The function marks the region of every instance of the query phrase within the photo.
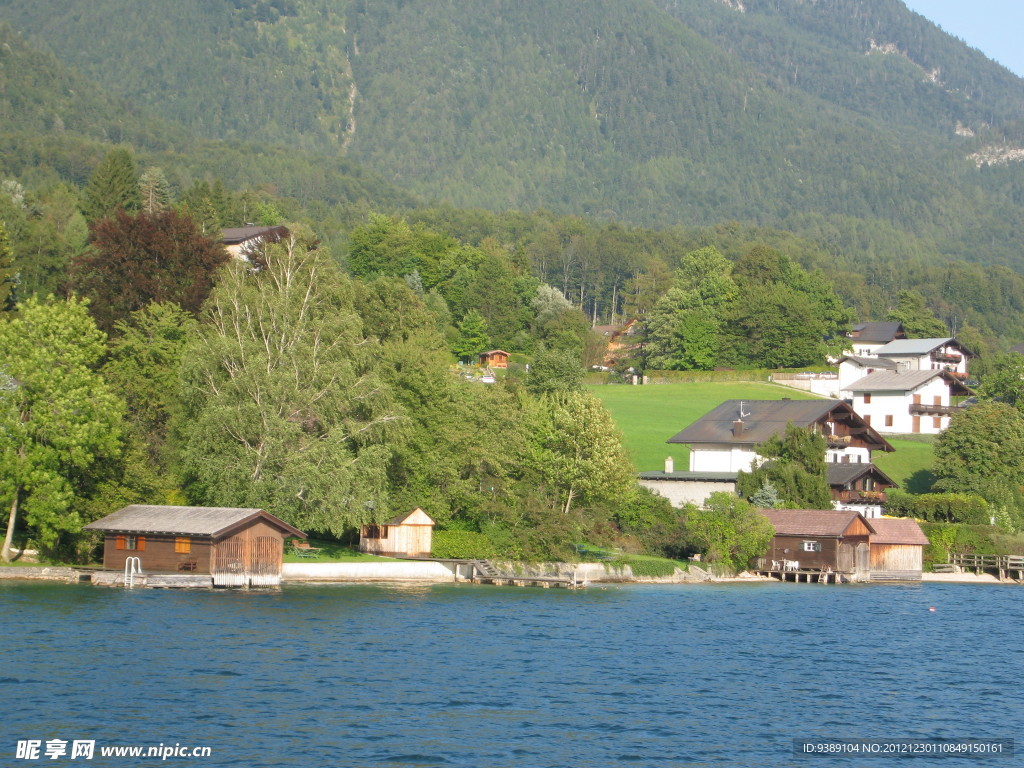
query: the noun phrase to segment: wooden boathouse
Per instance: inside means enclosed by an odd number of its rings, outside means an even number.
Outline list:
[[[875,581],[921,581],[923,566],[923,549],[930,543],[916,521],[908,518],[877,518],[869,520],[874,532],[870,538],[870,580]]]
[[[383,523],[365,525],[361,527],[359,548],[361,552],[384,556],[411,557],[430,557],[432,545],[432,532],[435,522],[419,507],[410,512],[393,518]]]
[[[870,537],[875,532],[870,522],[857,512],[845,510],[796,510],[766,509],[761,511],[776,531],[765,557],[758,559],[755,571],[784,580],[829,582],[867,580],[870,572]]]
[[[112,571],[125,571],[129,558],[136,558],[143,573],[165,573],[197,576],[209,573],[213,586],[275,586],[281,579],[284,537],[306,538],[306,534],[263,510],[252,508],[200,507],[145,505],[129,505],[83,528],[104,533],[104,569]]]

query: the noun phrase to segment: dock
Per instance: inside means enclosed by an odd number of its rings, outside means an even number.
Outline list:
[[[474,583],[501,586],[530,586],[544,588],[582,589],[588,585],[588,581],[571,576],[538,576],[501,572],[490,560],[480,559],[467,560],[449,559],[436,559],[452,568],[457,582],[460,578]]]
[[[938,573],[962,573],[966,571],[972,571],[977,575],[988,573],[996,575],[1000,581],[1011,581],[1024,582],[1024,556],[1018,555],[996,555],[969,553],[965,553],[951,556],[949,563],[937,564],[932,569]]]
[[[783,582],[791,581],[797,583],[801,582],[825,584],[837,584],[850,583],[855,580],[853,572],[842,572],[826,568],[809,569],[805,568],[784,568],[762,567],[751,570],[755,574],[776,579]]]
[[[213,577],[208,574],[144,573],[135,573],[132,579],[132,587],[175,589],[213,589]],[[97,571],[92,574],[91,583],[96,586],[125,587],[125,575],[116,571]]]

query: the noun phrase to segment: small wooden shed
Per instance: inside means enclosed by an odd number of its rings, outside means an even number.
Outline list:
[[[128,557],[138,557],[144,572],[174,572],[212,575],[214,586],[267,586],[280,584],[284,537],[306,538],[306,534],[263,510],[252,508],[196,507],[147,505],[129,505],[83,528],[104,533],[104,569],[123,571]]]
[[[479,359],[480,366],[488,366],[492,368],[496,368],[507,369],[510,353],[499,349],[481,353],[480,352]]]
[[[767,554],[758,565],[765,570],[813,570],[830,569],[835,572],[855,575],[866,578],[870,568],[869,544],[873,523],[855,511],[837,510],[791,510],[767,509],[762,511],[776,530]]]
[[[361,526],[359,551],[371,554],[388,556],[411,557],[430,556],[432,544],[432,530],[435,523],[421,508],[417,508],[409,513],[395,517],[383,523]]]
[[[921,581],[923,565],[923,549],[929,542],[917,522],[908,518],[877,518],[870,521],[871,526],[875,531],[870,538],[871,581]]]

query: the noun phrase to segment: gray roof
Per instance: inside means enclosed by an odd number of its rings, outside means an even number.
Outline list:
[[[855,481],[868,474],[872,474],[879,479],[893,487],[899,487],[896,483],[874,465],[870,463],[828,463],[826,465],[828,482],[831,487],[843,486]]]
[[[687,481],[726,482],[735,482],[738,477],[738,472],[715,472],[683,471],[667,473],[663,471],[650,471],[638,473],[639,479],[646,480]]]
[[[212,536],[253,518],[260,517],[280,528],[288,534],[305,537],[304,533],[263,510],[253,508],[198,507],[149,505],[130,505],[83,527],[88,530],[177,535]]]
[[[846,386],[846,391],[857,392],[891,391],[906,392],[916,389],[936,377],[942,377],[943,372],[934,370],[901,371],[885,371],[872,373]]]
[[[875,351],[878,356],[888,355],[898,356],[903,355],[925,355],[944,345],[956,342],[952,337],[944,338],[912,339],[900,339],[892,341]]]
[[[849,419],[855,426],[863,428],[864,439],[875,442],[881,450],[891,451],[892,447],[842,400],[730,400],[723,403],[669,439],[667,443],[752,445],[763,442],[773,436],[783,434],[788,423],[805,428],[824,421],[830,416]],[[733,432],[734,422],[740,419],[741,403],[743,411],[743,432],[737,437]]]
[[[896,370],[898,366],[896,362],[885,358],[870,357],[866,357],[851,355],[840,358],[839,363],[846,361],[852,361],[863,367],[870,367]]]
[[[235,228],[226,228],[222,230],[221,242],[225,244],[237,244],[258,238],[264,238],[275,242],[288,234],[288,229],[280,225],[275,226],[250,226]]]
[[[903,331],[901,322],[887,322],[866,322],[857,324],[852,327],[852,332],[848,335],[855,341],[877,343],[885,343],[893,341]]]

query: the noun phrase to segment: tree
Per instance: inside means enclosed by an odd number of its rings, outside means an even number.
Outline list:
[[[481,352],[486,350],[489,340],[486,321],[477,311],[471,310],[463,318],[458,325],[458,336],[452,349],[453,353],[461,360],[472,360]]]
[[[0,495],[9,508],[7,531],[2,552],[3,560],[9,560],[11,543],[20,514],[32,528],[43,550],[53,551],[65,535],[78,533],[83,523],[83,506],[104,471],[104,464],[118,458],[123,406],[95,370],[105,351],[105,337],[89,316],[84,302],[73,299],[66,302],[50,299],[44,302],[32,298],[18,305],[19,316],[0,323]]]
[[[944,323],[936,317],[921,294],[913,290],[903,290],[898,293],[896,307],[888,313],[887,320],[901,322],[908,338],[943,338],[949,335],[948,329]]]
[[[173,210],[131,215],[120,209],[113,217],[96,222],[91,226],[92,240],[90,247],[72,263],[72,280],[75,287],[93,300],[91,309],[102,329],[112,329],[116,323],[152,302],[174,302],[190,313],[196,314],[212,288],[215,271],[230,258],[221,245],[198,231],[192,220]]]
[[[2,222],[0,222],[0,312],[9,309],[15,288],[17,284],[17,269],[14,262],[13,251],[8,236],[7,231]]]
[[[766,484],[772,485],[786,507],[798,509],[831,509],[832,501],[825,460],[827,446],[824,437],[812,430],[788,424],[784,433],[757,445],[755,449],[758,455],[768,460],[750,472],[740,472],[738,480],[738,491],[748,498],[762,491]]]
[[[1024,484],[1024,414],[1009,404],[1001,402],[981,402],[954,415],[949,426],[937,439],[934,450],[935,462],[933,471],[937,478],[935,486],[940,491],[964,493],[976,493],[992,503],[992,486],[1007,484],[1018,488]]]
[[[180,443],[188,495],[194,502],[213,505],[266,507],[296,526],[340,535],[349,527],[382,520],[388,513],[387,471],[394,441],[401,437],[404,420],[390,388],[378,374],[379,345],[363,336],[361,321],[354,308],[352,287],[323,249],[309,247],[294,237],[268,248],[266,267],[256,273],[240,263],[231,265],[211,295],[201,324],[183,355],[183,407],[174,429]]]
[[[703,509],[688,505],[685,514],[687,531],[703,548],[709,562],[722,562],[738,572],[747,567],[751,558],[764,555],[775,532],[771,523],[748,502],[727,492],[716,492],[709,496]]]
[[[978,392],[981,399],[988,401],[995,401],[1005,403],[1020,410],[1024,410],[1024,355],[1012,352],[997,356],[987,361],[985,374]]]
[[[569,391],[545,395],[540,400],[535,430],[536,445],[532,460],[533,469],[558,495],[562,512],[568,514],[575,500],[583,505],[624,500],[635,485],[631,463],[622,446],[620,434],[610,415],[597,397],[586,391]]]
[[[162,169],[155,166],[149,166],[141,175],[139,181],[139,191],[141,202],[141,210],[149,215],[165,210],[170,207],[171,199],[170,187]]]
[[[551,394],[557,392],[569,392],[582,390],[585,373],[580,363],[579,355],[572,351],[561,349],[549,349],[543,346],[535,356],[527,374],[525,385],[528,391],[535,395]]]
[[[130,214],[139,211],[141,203],[135,165],[129,152],[124,149],[113,149],[96,168],[83,192],[81,204],[82,211],[87,221],[91,224],[122,210]]]
[[[103,375],[125,401],[127,408],[127,420],[138,441],[147,448],[149,461],[158,466],[166,465],[168,459],[164,450],[170,416],[178,397],[179,370],[186,341],[194,331],[195,318],[173,303],[153,303],[133,313],[126,321],[119,321],[115,327],[117,335],[110,346],[109,358],[103,368]]]

